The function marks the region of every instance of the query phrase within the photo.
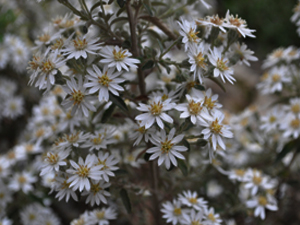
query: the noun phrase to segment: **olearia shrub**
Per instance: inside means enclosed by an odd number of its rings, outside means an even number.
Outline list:
[[[244,42],[244,38],[255,38],[255,30],[248,28],[246,21],[229,11],[224,15],[213,14],[214,2],[202,0],[175,1],[131,0],[68,0],[46,1],[4,1],[0,9],[6,16],[0,19],[4,25],[0,45],[0,101],[1,138],[7,139],[6,130],[12,126],[21,131],[1,145],[0,166],[0,224],[47,225],[69,224],[76,225],[143,224],[202,225],[241,224],[278,224],[296,208],[283,209],[293,201],[288,192],[297,193],[300,157],[299,152],[300,136],[299,49],[293,46],[274,50],[263,63],[264,74],[257,88],[261,94],[271,96],[262,104],[254,103],[238,115],[224,109],[213,89],[218,88],[224,92],[239,80],[234,72],[237,65],[250,66],[250,62],[259,60]],[[299,4],[291,20],[299,25]],[[17,127],[18,121],[22,121],[23,126]]]

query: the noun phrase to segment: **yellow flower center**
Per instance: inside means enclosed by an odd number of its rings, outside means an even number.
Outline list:
[[[104,218],[105,214],[105,211],[99,211],[96,213],[97,219],[99,219],[100,220]]]
[[[139,128],[135,130],[141,133],[142,134],[144,134],[146,131],[145,126],[141,126],[143,127],[139,127]]]
[[[98,83],[104,86],[108,87],[110,82],[113,81],[107,76],[107,72],[106,70],[105,74],[101,75],[103,76],[98,76]]]
[[[39,128],[36,132],[35,135],[37,138],[42,137],[45,133],[45,132],[43,128]]]
[[[192,220],[191,225],[203,225],[198,221],[193,221]]]
[[[223,126],[218,123],[218,119],[217,119],[211,123],[210,128],[212,132],[216,134],[220,134],[222,133],[221,131]]]
[[[171,140],[167,140],[167,139],[163,142],[161,142],[161,150],[163,154],[168,154],[174,144],[171,143]]]
[[[47,155],[46,161],[47,160],[50,164],[54,164],[57,163],[59,158],[58,155],[59,154],[54,153],[56,154],[53,154],[49,152]]]
[[[99,186],[99,183],[95,183],[97,184],[91,184],[91,188],[90,191],[95,195],[101,190],[103,189]]]
[[[98,145],[102,143],[102,137],[101,139],[102,135],[100,134],[99,133],[97,138],[93,138],[92,140],[93,144]]]
[[[236,18],[230,18],[229,20],[231,24],[237,27],[239,27],[243,24],[245,24],[245,21],[239,18],[235,17]]]
[[[77,91],[73,89],[72,95],[72,99],[70,99],[74,101],[73,105],[74,103],[74,105],[78,104],[77,105],[81,104],[82,100],[83,102],[84,94],[79,90]]]
[[[200,32],[195,32],[195,30],[191,28],[190,29],[190,30],[187,35],[188,35],[189,41],[191,42],[195,42],[195,44],[198,40],[200,38],[196,35]]]
[[[221,25],[223,22],[223,20],[218,17],[218,15],[212,17],[210,17],[209,21],[214,24],[219,25]]]
[[[293,113],[299,113],[300,111],[300,105],[299,104],[296,104],[292,105],[291,109]]]
[[[76,143],[79,139],[79,132],[75,133],[77,134],[65,135],[65,139],[70,143]]]
[[[81,50],[85,49],[88,43],[87,43],[86,39],[80,39],[78,36],[77,38],[73,40],[73,44],[76,50]]]
[[[276,49],[272,54],[272,56],[274,56],[276,58],[280,58],[283,54],[284,49],[282,48],[278,48],[280,49]]]
[[[276,122],[277,118],[276,117],[272,115],[272,116],[269,117],[269,122],[272,123]]]
[[[195,58],[196,63],[198,66],[199,67],[203,68],[201,69],[206,69],[207,65],[207,63],[205,63],[205,59],[203,53],[200,52]]]
[[[55,70],[55,67],[53,63],[48,59],[49,60],[47,60],[44,62],[43,63],[42,68],[41,68],[43,72],[46,72],[47,73],[53,70],[54,68]]]
[[[297,119],[293,119],[290,123],[290,126],[295,129],[299,128],[300,124],[300,120],[296,118]]]
[[[17,105],[13,102],[11,102],[9,106],[9,108],[13,111],[15,111],[17,109]]]
[[[240,177],[242,177],[245,173],[245,171],[241,169],[236,169],[235,172],[236,175]]]
[[[11,151],[7,153],[7,158],[10,159],[14,159],[16,156],[14,152],[12,151]]]
[[[226,65],[226,64],[228,61],[229,60],[225,60],[225,62],[223,58],[220,59],[218,59],[217,62],[217,68],[222,71],[225,71],[229,69]]]
[[[213,100],[209,97],[205,96],[204,103],[203,104],[208,110],[212,110],[214,108],[216,101],[211,101]]]
[[[49,34],[47,33],[44,34],[38,37],[39,41],[44,42],[48,42],[50,39],[51,38]]]
[[[217,221],[216,220],[215,216],[213,215],[215,214],[209,213],[207,216],[207,218],[213,222]]]
[[[27,177],[21,176],[18,178],[18,182],[21,184],[22,184],[26,183],[27,179],[25,178]]]
[[[279,74],[275,74],[273,75],[272,76],[272,80],[274,83],[280,81],[280,75]]]
[[[155,115],[160,115],[162,111],[163,105],[160,101],[158,103],[154,103],[150,104],[150,110],[151,114],[157,116]]]
[[[190,198],[188,199],[190,203],[195,204],[197,203],[197,198]]]
[[[266,198],[267,197],[261,196],[260,197],[259,195],[258,200],[259,205],[266,206],[268,202]]]
[[[61,49],[63,47],[64,43],[63,39],[61,38],[59,39],[56,40],[56,41],[51,47],[52,50]]]
[[[256,176],[254,175],[252,179],[252,180],[255,185],[259,185],[261,183],[262,179],[262,177],[260,176]]]
[[[173,211],[176,216],[180,216],[182,214],[181,209],[182,208],[175,208]]]
[[[75,173],[77,174],[81,177],[88,177],[90,169],[91,168],[87,168],[87,166],[83,165],[79,165],[78,171]]]
[[[189,110],[190,114],[194,115],[198,115],[201,111],[203,107],[202,107],[200,102],[194,102],[194,100],[191,100],[189,103]]]
[[[127,53],[127,50],[122,50],[122,48],[117,52],[114,48],[113,51],[114,59],[117,61],[123,61],[124,59],[125,58],[129,55],[125,54]]]

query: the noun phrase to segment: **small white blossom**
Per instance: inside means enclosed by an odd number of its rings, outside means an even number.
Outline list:
[[[150,148],[145,152],[150,153],[154,153],[150,156],[149,160],[153,160],[157,158],[158,158],[158,163],[159,167],[164,161],[166,169],[170,169],[171,163],[175,166],[178,164],[176,158],[182,159],[186,159],[185,158],[180,152],[187,151],[188,149],[184,146],[175,145],[178,143],[183,139],[184,135],[182,134],[174,137],[176,129],[174,128],[173,127],[167,137],[165,130],[161,130],[161,132],[157,135],[153,135],[152,138],[151,143],[152,141],[155,146],[155,147]]]

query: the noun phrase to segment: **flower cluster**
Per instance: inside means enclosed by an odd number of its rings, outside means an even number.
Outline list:
[[[161,211],[163,213],[163,217],[167,223],[172,223],[173,225],[180,224],[184,225],[195,224],[203,224],[219,225],[223,222],[219,214],[215,213],[215,211],[213,207],[208,208],[207,201],[200,197],[199,198],[197,193],[189,190],[187,191],[183,191],[183,193],[178,195],[178,198],[173,200],[172,202],[168,201],[163,203]]]

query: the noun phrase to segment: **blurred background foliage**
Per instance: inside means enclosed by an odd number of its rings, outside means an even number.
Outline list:
[[[228,8],[231,14],[236,15],[246,20],[249,28],[257,30],[255,31],[256,38],[246,38],[245,41],[249,48],[254,51],[259,60],[264,60],[267,54],[280,47],[287,47],[291,45],[299,47],[299,37],[296,31],[296,26],[290,20],[293,13],[293,8],[297,5],[297,0],[289,0],[285,1],[279,0],[244,0],[240,1],[232,0],[217,0],[217,13],[221,16],[225,16]]]

